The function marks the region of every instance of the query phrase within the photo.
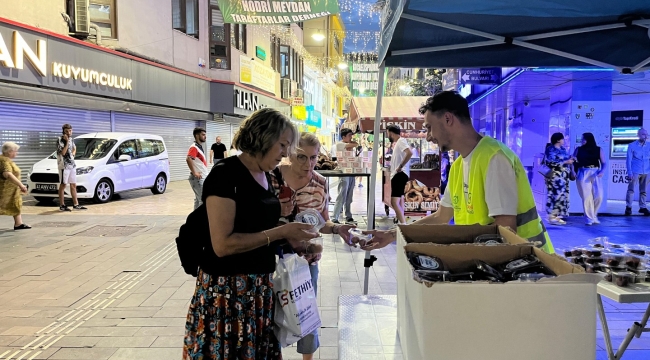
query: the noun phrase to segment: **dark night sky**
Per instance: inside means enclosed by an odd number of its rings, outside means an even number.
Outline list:
[[[355,32],[364,31],[379,31],[380,27],[379,22],[379,13],[370,13],[370,6],[376,2],[376,0],[339,0],[339,4],[341,11],[340,15],[345,25],[347,31],[349,32],[344,45],[344,49],[345,53],[366,51],[367,52],[376,52],[376,44],[374,38],[365,45],[363,40],[359,39],[354,43]],[[360,17],[359,13],[363,14]]]

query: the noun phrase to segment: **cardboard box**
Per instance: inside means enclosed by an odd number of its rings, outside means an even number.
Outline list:
[[[361,162],[357,162],[352,164],[352,168],[355,169],[356,172],[361,172],[363,169],[363,164]]]
[[[344,152],[343,156],[348,157],[355,157],[356,153],[353,151],[344,151]]]
[[[354,173],[354,170],[351,168],[343,168],[342,171],[343,173],[350,174]]]
[[[358,163],[361,163],[361,159],[357,157],[351,156],[353,157],[347,157],[346,156],[345,161],[352,164]]]
[[[398,229],[398,274],[398,329],[404,358],[409,360],[442,359],[594,359],[596,348],[596,285],[599,280],[598,276],[584,273],[583,269],[568,263],[558,256],[546,254],[507,229],[490,226],[410,225]],[[533,283],[514,282],[503,284],[493,284],[485,282],[465,283],[425,283],[414,280],[411,266],[406,257],[406,250],[439,257],[448,266],[461,268],[469,265],[473,259],[480,259],[492,264],[501,263],[526,254],[534,254],[560,276],[552,280]],[[468,244],[478,235],[499,232],[509,244],[492,246]]]
[[[343,158],[345,156],[344,153],[345,152],[340,151],[336,151],[336,153],[335,153],[337,158]]]

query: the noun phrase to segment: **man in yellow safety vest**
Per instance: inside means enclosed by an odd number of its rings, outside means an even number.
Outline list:
[[[446,91],[429,98],[418,111],[425,116],[428,140],[438,144],[441,152],[446,152],[452,149],[460,153],[460,157],[452,165],[449,175],[448,186],[438,209],[435,213],[414,223],[417,224],[447,224],[453,219],[456,225],[493,224],[509,227],[521,237],[535,243],[548,253],[553,253],[554,249],[547,232],[538,214],[527,174],[516,154],[504,144],[492,138],[482,136],[474,130],[467,101],[456,92]],[[368,250],[384,247],[396,239],[396,230],[381,231],[375,230],[366,233],[374,235],[373,240],[361,248]]]

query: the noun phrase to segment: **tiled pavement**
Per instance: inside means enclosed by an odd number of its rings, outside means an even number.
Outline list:
[[[119,200],[102,206],[90,205],[88,212],[60,213],[53,207],[35,206],[33,201],[26,201],[25,220],[35,229],[18,233],[0,230],[0,359],[180,359],[186,311],[194,288],[193,278],[185,275],[180,267],[173,240],[192,205],[191,190],[186,182],[170,183],[169,191],[161,196],[153,196],[146,190],[124,194]],[[331,236],[327,236],[321,267],[318,299],[323,321],[321,332],[321,348],[315,358],[336,359],[338,354],[337,303],[339,295],[361,294],[364,274],[363,263],[364,252],[350,248]],[[590,228],[580,225],[549,229],[557,245],[566,246],[583,241],[590,237],[607,235],[621,242],[648,242],[650,229],[645,218],[605,218],[602,226]],[[396,290],[395,267],[395,247],[391,246],[376,253],[379,259],[372,268],[369,288],[371,294],[394,294]],[[643,311],[640,306],[624,306],[608,301],[606,305],[615,347],[619,344],[632,321],[638,321]],[[650,336],[633,341],[624,359],[650,359]],[[98,237],[80,233],[97,225],[133,227],[134,235],[113,237],[104,228]],[[353,211],[356,215],[365,212],[365,189],[357,189]],[[9,229],[12,221],[9,217],[0,217],[0,229]],[[294,348],[284,350],[286,359],[300,359]],[[604,346],[599,332],[599,359],[605,359]],[[379,214],[383,214],[383,205],[378,205]],[[379,221],[380,226],[389,222]]]

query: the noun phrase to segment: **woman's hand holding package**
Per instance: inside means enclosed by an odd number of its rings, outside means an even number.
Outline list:
[[[288,242],[296,252],[306,251],[306,249],[309,244],[309,240],[310,240],[319,236],[318,232],[314,231],[313,225],[301,223],[294,223],[296,222],[284,225],[281,227],[283,236]],[[322,246],[321,251],[322,253]]]

